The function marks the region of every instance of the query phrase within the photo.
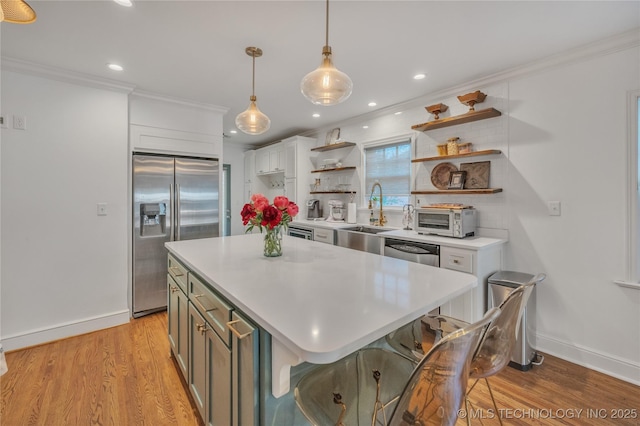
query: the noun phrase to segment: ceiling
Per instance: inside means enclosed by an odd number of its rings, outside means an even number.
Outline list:
[[[332,107],[314,106],[301,95],[299,87],[301,78],[320,64],[325,37],[325,2],[314,0],[282,1],[161,1],[135,0],[132,7],[123,7],[112,1],[27,1],[37,13],[37,21],[29,25],[1,23],[1,56],[18,59],[135,85],[136,89],[191,101],[230,108],[224,119],[225,140],[246,144],[259,145],[391,106],[601,39],[640,27],[640,1],[531,1],[365,1],[331,0],[329,42],[332,47],[335,66],[350,76],[354,83],[353,93],[347,101]],[[256,62],[256,93],[259,108],[271,118],[271,130],[259,136],[233,134],[235,116],[247,108],[251,91],[251,57],[244,52],[247,46],[258,46],[265,52]],[[125,71],[115,73],[105,66],[110,62],[121,64]],[[420,72],[428,76],[422,80],[413,80],[413,75]],[[378,106],[367,106],[373,100]]]

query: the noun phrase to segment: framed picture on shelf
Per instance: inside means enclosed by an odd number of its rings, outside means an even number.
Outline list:
[[[463,189],[466,177],[466,171],[454,171],[450,173],[450,177],[448,185],[448,189]]]

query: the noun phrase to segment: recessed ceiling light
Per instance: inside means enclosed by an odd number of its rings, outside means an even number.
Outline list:
[[[396,112],[393,114],[398,115],[402,114],[402,111],[400,111]]]
[[[320,116],[320,114],[319,113],[315,113],[311,116],[315,118],[321,117]]]
[[[370,107],[376,106],[377,104],[376,102],[372,101],[373,102],[369,102],[368,105]]]
[[[237,134],[237,130],[230,130],[230,133],[233,134]]]
[[[421,73],[414,75],[413,79],[419,80],[423,79],[427,76],[425,74]]]
[[[113,0],[118,4],[122,6],[129,7],[133,6],[131,0]]]
[[[110,64],[107,64],[108,68],[114,71],[123,71],[123,67],[120,65],[112,63],[108,63]]]
[[[365,125],[361,128],[366,129],[370,128],[369,127],[368,125]]]

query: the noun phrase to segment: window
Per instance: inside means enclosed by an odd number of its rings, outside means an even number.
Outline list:
[[[410,137],[404,137],[383,143],[376,143],[364,148],[365,173],[364,188],[365,206],[369,199],[373,185],[377,182],[381,184],[383,195],[383,207],[401,207],[410,202],[411,149],[412,145]],[[376,190],[374,196],[378,196],[378,191]]]

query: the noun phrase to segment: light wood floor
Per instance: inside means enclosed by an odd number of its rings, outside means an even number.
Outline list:
[[[158,313],[134,320],[125,325],[6,354],[10,372],[1,377],[0,426],[33,425],[61,426],[74,425],[201,425],[169,352],[166,334],[167,320],[166,313]],[[505,425],[640,425],[640,388],[630,384],[547,355],[543,365],[524,373],[509,367],[490,380]],[[477,414],[484,417],[482,424],[489,425],[499,424],[497,415],[490,410],[490,400],[485,386],[481,382],[471,395]],[[616,414],[627,418],[613,419]],[[458,425],[467,424],[461,418]],[[472,424],[480,424],[477,418]]]

